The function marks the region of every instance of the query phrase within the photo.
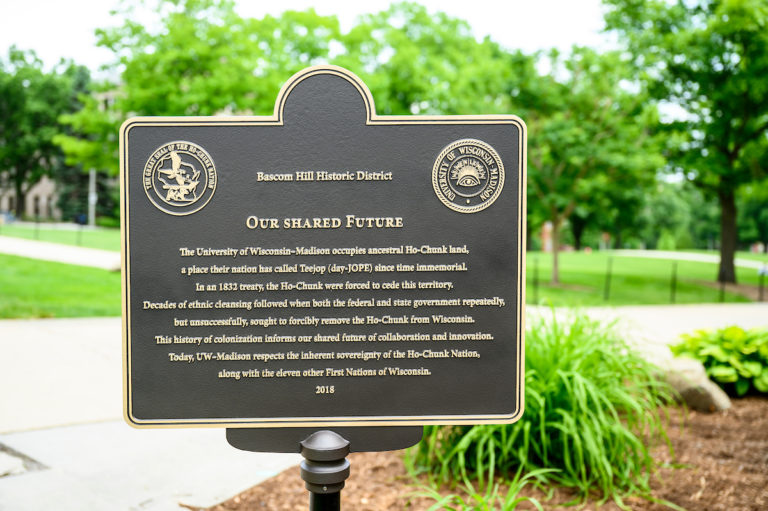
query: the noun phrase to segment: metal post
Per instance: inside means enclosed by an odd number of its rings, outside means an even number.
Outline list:
[[[604,301],[608,301],[610,297],[610,290],[612,271],[612,258],[610,255],[607,260],[607,265],[605,282],[604,293]]]
[[[337,511],[341,509],[340,502],[340,492],[337,492],[329,494],[322,494],[311,492],[310,495],[310,505],[309,507],[310,511]]]
[[[672,273],[670,287],[670,303],[675,304],[676,297],[677,277],[677,268],[678,262],[674,260],[672,268]]]
[[[350,463],[345,459],[349,452],[349,442],[335,432],[322,430],[314,433],[300,443],[301,447],[301,453],[304,458],[300,466],[302,478],[305,482],[305,486],[310,492],[310,511],[340,511],[340,493],[350,473]]]

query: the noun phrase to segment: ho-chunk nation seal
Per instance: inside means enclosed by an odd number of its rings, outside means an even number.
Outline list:
[[[209,202],[215,191],[217,180],[217,175],[213,160],[206,151],[194,143],[183,141],[174,141],[158,148],[148,159],[143,170],[143,187],[150,201],[159,209],[171,215],[187,215],[197,212]]]
[[[441,151],[433,166],[432,179],[434,191],[441,202],[452,210],[463,213],[474,213],[486,209],[497,199],[503,189],[505,173],[501,159],[496,151],[487,143],[474,139],[461,139],[450,144]]]

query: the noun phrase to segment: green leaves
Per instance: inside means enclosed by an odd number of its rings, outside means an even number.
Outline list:
[[[752,387],[759,392],[768,393],[768,330],[753,329],[748,331],[736,326],[732,326],[715,331],[699,330],[692,334],[682,335],[682,342],[670,347],[675,356],[687,356],[700,360],[706,368],[708,375],[730,393],[743,397]]]
[[[422,6],[412,3],[399,3],[382,12],[362,17],[357,25],[342,40],[348,51],[337,59],[339,64],[358,71],[369,86],[376,101],[378,111],[383,114],[442,114],[511,113],[515,90],[519,93],[534,70],[532,60],[517,52],[505,52],[495,43],[488,39],[477,41],[466,22],[441,13],[431,14]]]
[[[549,469],[541,469],[524,474],[519,470],[511,480],[505,481],[506,493],[501,489],[500,483],[488,484],[484,492],[477,488],[468,480],[464,480],[462,490],[465,495],[453,494],[443,495],[434,488],[425,487],[415,495],[434,499],[435,503],[427,510],[432,511],[446,510],[451,511],[511,511],[517,508],[522,502],[528,502],[540,511],[544,510],[539,502],[534,498],[518,496],[523,487],[529,484],[538,482],[546,474],[554,471]]]
[[[732,367],[724,365],[717,365],[713,366],[707,370],[708,375],[712,377],[719,382],[728,383],[736,382],[738,379],[738,373],[736,369]]]
[[[720,362],[728,362],[729,356],[721,346],[717,345],[708,346],[701,350],[701,355],[714,357],[713,358]]]
[[[765,0],[689,1],[668,2],[663,0],[605,0],[607,28],[617,32],[631,53],[634,65],[657,101],[674,103],[686,113],[681,119],[665,123],[670,132],[675,132],[667,149],[673,170],[682,172],[698,186],[719,200],[723,213],[720,279],[735,283],[733,257],[736,241],[736,221],[734,196],[740,187],[766,175],[766,161],[768,157],[768,88],[765,78],[768,73],[768,5]]]
[[[114,61],[108,68],[120,83],[111,84],[108,104],[100,100],[105,91],[96,92],[79,113],[63,118],[79,135],[56,139],[71,160],[83,162],[85,166],[116,171],[116,132],[122,120],[131,115],[161,115],[272,114],[279,87],[294,73],[310,65],[329,63],[344,66],[360,75],[372,91],[379,114],[447,114],[510,113],[516,96],[522,104],[530,104],[525,93],[536,74],[533,59],[518,52],[507,52],[488,39],[477,41],[464,21],[440,13],[432,14],[416,3],[399,3],[382,12],[363,16],[349,32],[343,34],[335,16],[321,16],[311,9],[302,12],[287,11],[276,17],[268,15],[260,19],[240,17],[231,1],[222,0],[153,0],[141,8],[150,11],[158,22],[150,28],[138,22],[139,12],[126,2],[120,13],[126,21],[121,26],[97,31],[98,44],[114,52]]]
[[[526,364],[525,413],[521,420],[511,425],[463,427],[426,427],[424,439],[411,454],[414,463],[430,471],[438,482],[447,483],[476,478],[479,484],[493,481],[494,474],[504,477],[511,474],[536,473],[539,481],[574,487],[582,497],[596,490],[601,491],[605,499],[614,498],[618,503],[625,494],[648,494],[649,478],[654,465],[648,445],[655,439],[666,439],[660,407],[671,395],[668,387],[656,379],[656,370],[636,354],[608,328],[583,316],[575,316],[567,321],[543,320],[529,328],[526,335]],[[545,473],[535,472],[542,469],[552,469]]]
[[[120,125],[129,115],[174,116],[237,114],[269,115],[273,112],[275,99],[282,84],[294,73],[305,67],[330,60],[331,47],[338,41],[339,31],[337,18],[317,15],[312,9],[305,12],[286,11],[278,17],[266,16],[262,19],[243,18],[235,11],[233,2],[224,0],[156,0],[148,8],[158,22],[152,30],[134,20],[138,17],[131,5],[125,5],[120,13],[126,20],[121,26],[97,31],[98,44],[114,52],[114,60],[108,68],[120,83],[105,83],[88,98],[83,98],[83,108],[75,114],[62,117],[62,121],[70,125],[77,134],[56,138],[71,162],[77,161],[88,167],[117,173],[117,133]]]
[[[83,92],[89,79],[87,69],[63,61],[51,71],[44,70],[42,63],[33,52],[25,52],[11,46],[7,59],[0,59],[0,178],[6,178],[16,192],[17,213],[23,212],[25,195],[28,189],[44,176],[53,174],[63,165],[63,158],[53,140],[56,135],[65,132],[65,127],[59,123],[58,117],[77,108],[77,94]]]
[[[768,367],[763,367],[760,375],[752,381],[755,387],[759,392],[768,393]]]
[[[627,85],[632,78],[631,70],[619,52],[598,53],[591,49],[575,47],[566,59],[554,54],[550,59],[553,71],[547,76],[539,77],[535,85],[540,97],[539,106],[523,112],[530,129],[528,193],[532,215],[548,219],[553,225],[553,255],[557,254],[559,229],[577,209],[582,218],[609,217],[606,222],[629,223],[635,217],[640,204],[633,195],[639,190],[645,190],[653,186],[656,170],[664,164],[660,144],[653,132],[658,116],[655,106],[647,104],[647,94],[641,90],[633,90]],[[558,283],[557,267],[553,265],[553,283]]]
[[[768,245],[768,178],[761,181],[756,181],[745,186],[741,189],[737,198],[739,206],[738,216],[739,228],[739,242],[746,243],[762,242]],[[768,164],[768,154],[764,154],[763,159]]]

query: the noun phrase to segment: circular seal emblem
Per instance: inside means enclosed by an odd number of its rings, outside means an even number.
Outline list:
[[[441,202],[452,210],[463,213],[474,213],[486,209],[497,199],[503,189],[505,173],[501,159],[496,151],[487,143],[474,139],[461,139],[450,144],[443,149],[434,163],[432,175],[432,182],[435,193]]]
[[[157,208],[166,213],[179,216],[192,214],[203,208],[210,200],[214,194],[217,182],[217,175],[213,160],[205,150],[194,143],[183,141],[174,141],[158,148],[148,159],[143,170],[143,185],[148,198]]]

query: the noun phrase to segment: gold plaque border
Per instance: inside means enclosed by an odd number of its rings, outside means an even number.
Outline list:
[[[352,72],[337,66],[313,66],[298,72],[285,83],[278,94],[273,116],[245,116],[135,117],[127,119],[119,129],[121,232],[122,310],[124,419],[131,426],[137,428],[178,428],[182,427],[215,428],[225,427],[238,428],[380,426],[507,424],[521,419],[524,409],[524,366],[526,230],[527,128],[522,119],[515,115],[384,116],[376,115],[372,95],[363,81]],[[396,416],[296,417],[260,418],[141,419],[133,416],[131,380],[131,341],[129,304],[131,295],[130,282],[130,246],[127,208],[130,198],[127,184],[128,170],[128,136],[132,128],[139,126],[283,126],[284,105],[291,91],[304,80],[317,75],[329,75],[341,77],[351,83],[360,93],[366,108],[366,125],[393,125],[510,124],[518,128],[518,241],[517,339],[518,357],[516,389],[518,408],[505,414],[491,414]]]

